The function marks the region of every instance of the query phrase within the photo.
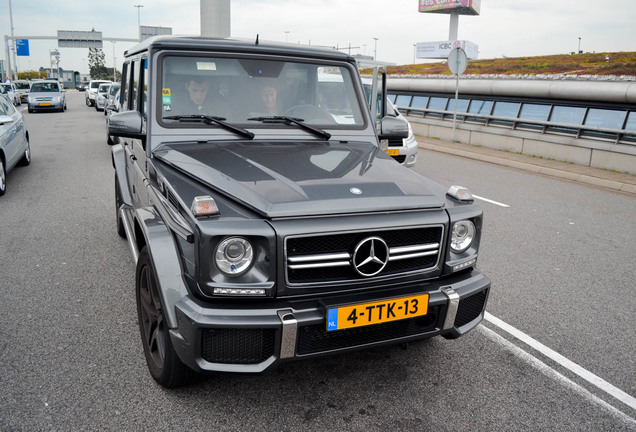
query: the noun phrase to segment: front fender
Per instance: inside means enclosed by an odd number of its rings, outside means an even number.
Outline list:
[[[175,304],[189,294],[183,276],[183,271],[177,245],[173,234],[166,226],[154,209],[145,208],[136,210],[135,214],[136,228],[135,226],[136,236],[142,235],[143,239],[137,239],[137,244],[141,240],[145,241],[155,272],[166,319],[169,328],[177,328],[177,321],[175,311]]]

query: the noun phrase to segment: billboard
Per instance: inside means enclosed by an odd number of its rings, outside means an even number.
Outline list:
[[[140,40],[144,40],[154,36],[161,35],[172,35],[172,28],[168,27],[140,26]]]
[[[73,31],[57,30],[58,47],[62,48],[64,47],[87,48],[103,48],[102,36],[102,32],[90,31]]]
[[[468,59],[473,60],[478,59],[478,45],[472,42],[465,40],[458,40],[454,41],[421,42],[416,44],[416,57],[420,59],[447,59],[453,48],[461,48],[466,52]]]
[[[456,13],[464,15],[479,15],[480,11],[480,6],[481,0],[419,0],[419,12],[450,13]]]

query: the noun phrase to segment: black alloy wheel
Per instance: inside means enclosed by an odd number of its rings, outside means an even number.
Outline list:
[[[30,144],[28,140],[26,142],[25,152],[24,150],[23,156],[20,160],[18,164],[20,166],[28,166],[31,162],[31,157]]]
[[[194,372],[181,362],[175,351],[171,341],[157,282],[156,275],[146,246],[140,253],[136,274],[136,295],[139,325],[143,348],[149,370],[156,382],[167,388],[174,388],[185,384]]]

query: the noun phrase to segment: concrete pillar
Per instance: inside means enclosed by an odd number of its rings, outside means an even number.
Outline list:
[[[231,33],[231,21],[230,0],[200,0],[201,34],[201,36],[211,37],[226,38],[230,37]]]
[[[459,14],[455,11],[450,14],[450,18],[449,39],[450,41],[454,41],[458,39],[458,30]]]

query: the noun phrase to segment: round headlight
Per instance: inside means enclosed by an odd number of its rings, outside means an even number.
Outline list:
[[[228,276],[239,276],[249,269],[253,261],[253,249],[250,243],[246,239],[238,237],[231,237],[224,240],[217,246],[215,254],[215,261],[217,266],[221,272]]]
[[[474,225],[471,221],[467,220],[463,220],[455,223],[453,226],[451,237],[451,248],[453,252],[460,253],[464,251],[469,248],[472,244],[475,237],[476,230]]]

